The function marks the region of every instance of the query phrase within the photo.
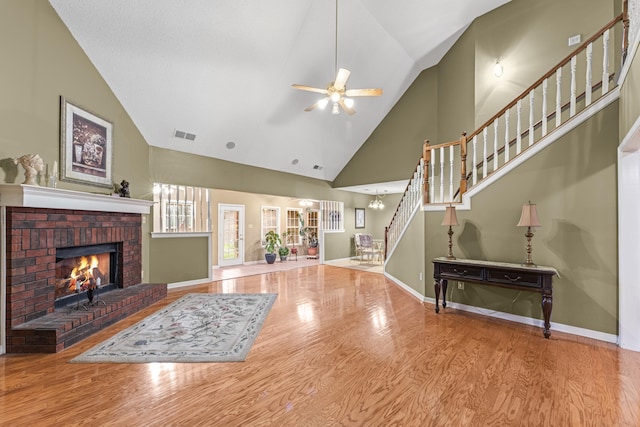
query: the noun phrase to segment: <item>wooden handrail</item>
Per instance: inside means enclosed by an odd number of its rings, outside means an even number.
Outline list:
[[[432,151],[441,148],[447,148],[445,147],[460,145],[461,140],[455,140],[457,141],[453,141],[432,146],[428,146],[426,149],[430,151]]]

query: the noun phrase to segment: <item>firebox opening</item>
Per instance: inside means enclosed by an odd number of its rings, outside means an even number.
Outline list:
[[[115,243],[105,244],[56,249],[55,301],[55,307],[59,308],[75,302],[78,294],[91,289],[99,288],[99,292],[102,293],[121,286],[117,281],[119,268],[118,261],[119,244]]]

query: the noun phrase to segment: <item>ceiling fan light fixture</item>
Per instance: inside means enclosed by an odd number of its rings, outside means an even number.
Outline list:
[[[329,97],[326,97],[322,99],[318,102],[318,108],[322,109],[324,110],[329,102]]]
[[[304,109],[305,112],[309,112],[317,108],[324,109],[329,102],[333,102],[332,111],[332,115],[339,115],[341,107],[350,116],[357,112],[353,109],[353,100],[346,97],[361,96],[382,96],[382,89],[378,88],[372,89],[355,89],[347,90],[346,84],[351,72],[345,68],[338,68],[338,0],[335,0],[335,48],[334,63],[336,71],[336,78],[325,88],[321,88],[297,84],[291,85],[295,89],[324,94],[327,97]]]

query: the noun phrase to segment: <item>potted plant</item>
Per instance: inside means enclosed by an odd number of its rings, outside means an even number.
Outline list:
[[[313,230],[308,227],[304,226],[304,221],[303,217],[299,213],[298,217],[300,226],[299,229],[299,233],[302,238],[303,242],[307,245],[307,255],[311,257],[317,256],[317,249],[318,243],[316,234]]]
[[[273,264],[276,259],[276,249],[280,246],[282,242],[279,234],[272,230],[265,234],[265,259],[268,264]]]
[[[296,255],[296,259],[297,261],[297,256],[298,248],[297,248],[293,239],[293,232],[289,231],[286,231],[282,233],[282,240],[289,251],[286,255],[290,254],[292,255]],[[288,249],[288,243],[292,243],[292,247]]]
[[[280,256],[281,261],[286,261],[288,255],[290,251],[288,247],[284,246],[281,246],[278,250],[278,252]]]
[[[308,245],[307,254],[310,256],[316,256],[317,254],[318,241],[315,232],[309,230],[307,233],[307,237]]]

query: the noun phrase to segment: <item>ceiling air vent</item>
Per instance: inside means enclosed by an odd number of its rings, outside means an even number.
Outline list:
[[[184,139],[190,141],[194,141],[196,137],[196,135],[192,133],[186,132],[185,131],[175,130],[173,136],[176,138]]]
[[[318,165],[314,165],[313,168],[315,170],[322,170],[323,168],[322,166]]]

